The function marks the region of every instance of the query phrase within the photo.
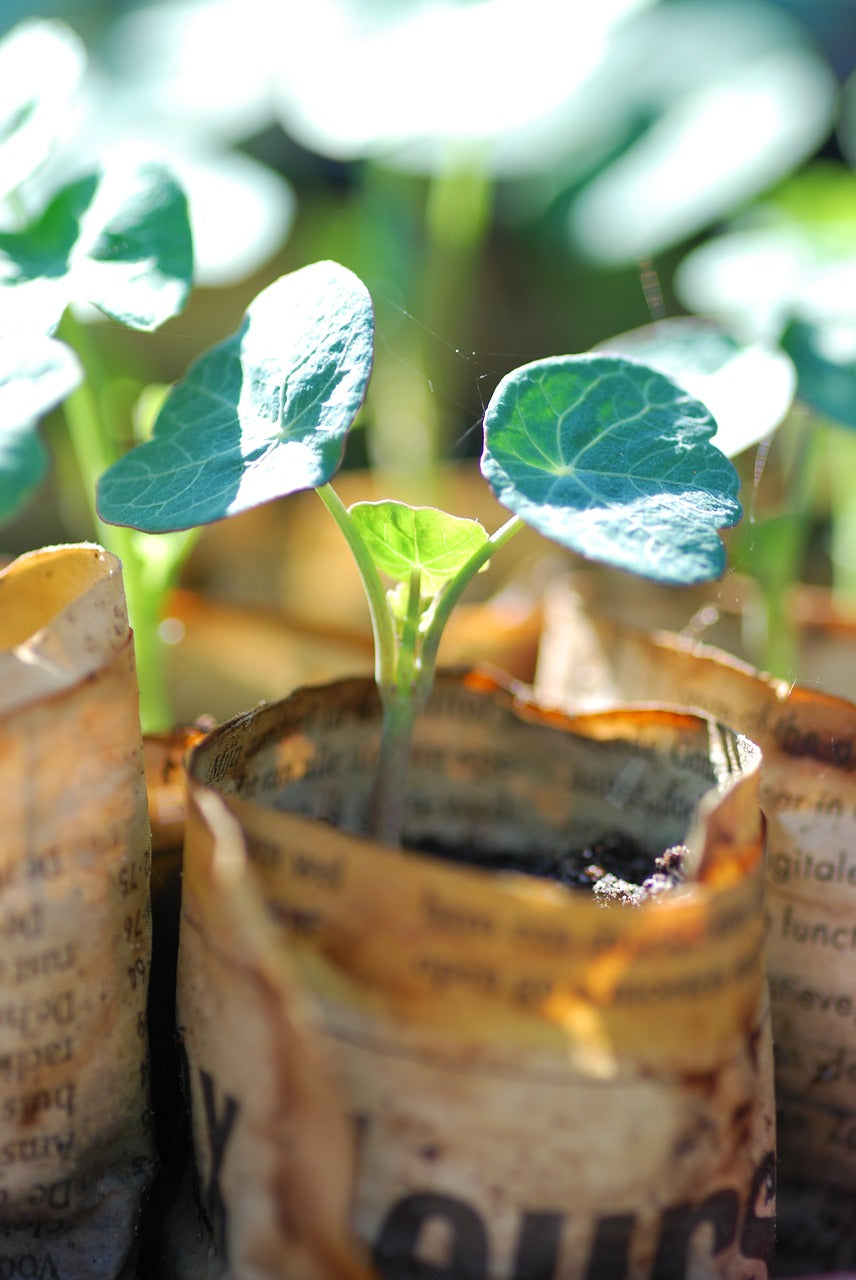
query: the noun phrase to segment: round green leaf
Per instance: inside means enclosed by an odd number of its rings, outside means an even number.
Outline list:
[[[453,516],[436,508],[410,506],[392,501],[355,503],[348,511],[358,526],[378,570],[398,581],[405,581],[415,571],[421,575],[423,595],[434,594],[447,581],[454,577],[476,551],[488,541],[488,533],[478,521]]]
[[[687,584],[715,577],[724,571],[724,549],[716,531],[739,520],[738,476],[732,465],[710,441],[717,426],[707,409],[669,379],[649,367],[614,356],[581,355],[549,358],[515,369],[500,382],[487,408],[481,469],[500,502],[546,536],[584,556],[663,582]]]
[[[99,172],[77,180],[58,192],[41,214],[24,232],[0,234],[0,329],[16,324],[52,331],[69,302],[89,302],[122,323],[136,329],[153,330],[182,309],[193,281],[193,253],[186,197],[168,165],[150,148],[128,143],[109,152]]]
[[[856,319],[851,319],[816,323],[795,319],[788,324],[781,339],[782,346],[796,365],[798,377],[798,393],[801,400],[817,412],[851,428],[856,428]]]
[[[76,355],[59,341],[37,335],[6,335],[0,338],[0,520],[7,520],[24,504],[44,476],[47,465],[47,456],[36,430],[37,419],[70,393],[81,382],[82,374]]]
[[[98,510],[103,520],[156,533],[204,524],[295,492],[327,484],[341,462],[347,433],[361,407],[372,364],[373,314],[371,299],[360,279],[334,262],[320,262],[279,278],[254,299],[237,333],[201,356],[169,394],[154,425],[152,439],[129,452],[103,474],[98,487]]]
[[[718,325],[693,317],[679,315],[620,334],[599,345],[598,350],[623,355],[643,363],[668,376],[708,407],[718,426],[712,442],[729,458],[764,439],[779,425],[792,403],[797,381],[793,364],[782,352],[760,343],[742,345]]]

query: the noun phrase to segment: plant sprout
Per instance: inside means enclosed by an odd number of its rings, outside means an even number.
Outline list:
[[[194,261],[185,195],[168,166],[150,149],[130,144],[107,154],[98,170],[65,184],[35,216],[25,218],[19,229],[0,233],[0,381],[17,388],[17,405],[29,399],[31,414],[16,422],[0,402],[0,489],[10,496],[0,503],[0,518],[7,518],[34,492],[44,473],[44,453],[37,434],[38,415],[61,400],[71,446],[91,508],[97,538],[121,559],[129,613],[136,634],[142,717],[145,728],[165,727],[170,717],[163,699],[162,658],[157,616],[148,606],[160,601],[186,553],[187,539],[163,541],[156,547],[126,529],[107,529],[99,524],[94,507],[95,480],[122,453],[122,446],[109,399],[109,378],[88,328],[70,310],[72,303],[92,304],[116,322],[135,330],[151,332],[182,309],[191,286]],[[8,443],[13,428],[17,437],[14,450]],[[157,579],[159,591],[153,591],[150,579]]]
[[[164,691],[163,646],[158,630],[160,604],[189,549],[189,537],[153,540],[126,529],[101,526],[94,508],[95,479],[124,451],[123,426],[117,426],[111,374],[100,359],[98,342],[71,309],[78,305],[93,306],[116,323],[138,331],[152,331],[183,309],[195,271],[186,194],[160,151],[133,141],[105,150],[97,167],[70,177],[56,155],[87,60],[82,42],[60,22],[33,20],[19,24],[0,41],[0,261],[0,522],[13,518],[34,495],[47,469],[47,454],[38,432],[40,416],[61,402],[71,448],[99,541],[121,559],[129,615],[135,631],[143,727],[165,729],[172,720]]]
[[[347,541],[365,587],[375,644],[375,677],[383,709],[383,726],[368,828],[393,845],[400,841],[408,744],[416,716],[430,694],[440,639],[450,614],[473,577],[526,524],[581,555],[666,583],[689,584],[723,573],[724,549],[717,530],[739,520],[738,477],[729,460],[709,442],[717,426],[707,409],[660,372],[621,357],[595,354],[553,357],[516,368],[499,383],[486,410],[481,472],[509,516],[492,534],[477,522],[394,501],[343,505],[331,481],[343,458],[345,440],[364,400],[373,358],[373,306],[368,290],[352,272],[333,262],[319,262],[281,277],[255,297],[236,333],[200,356],[164,401],[150,439],[115,462],[98,481],[97,506],[103,520],[155,533],[192,528],[302,490],[315,489]]]

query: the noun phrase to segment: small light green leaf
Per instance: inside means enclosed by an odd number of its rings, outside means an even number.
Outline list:
[[[81,381],[82,373],[76,357],[70,349],[58,341],[37,334],[25,336],[13,335],[0,336],[0,520],[6,520],[15,514],[39,484],[46,471],[47,456],[36,430],[37,419],[71,392]]]
[[[729,458],[760,441],[776,429],[792,404],[797,378],[791,361],[780,351],[759,343],[741,345],[725,330],[712,323],[694,317],[682,316],[670,318],[620,334],[600,344],[596,350],[627,356],[664,373],[709,408],[718,425],[712,442]]]
[[[192,528],[301,490],[327,484],[341,462],[347,433],[362,404],[372,364],[373,314],[371,299],[362,282],[342,265],[322,261],[279,278],[254,299],[237,333],[202,355],[169,394],[154,425],[152,439],[134,449],[107,470],[99,482],[97,502],[102,520],[151,532]]]
[[[665,376],[645,366],[614,356],[581,355],[549,358],[515,369],[500,382],[487,408],[481,469],[500,502],[543,534],[584,556],[663,582],[687,584],[715,577],[724,571],[724,550],[716,530],[737,522],[741,514],[738,476],[731,463],[709,442],[717,426],[707,409]]]
[[[17,189],[43,166],[67,122],[69,106],[78,87],[85,65],[86,57],[83,42],[62,22],[34,19],[21,22],[5,35],[0,44],[0,200]]]
[[[798,377],[798,392],[800,399],[818,413],[856,430],[856,318],[815,324],[802,320],[792,320],[783,333],[781,344],[796,366]]]
[[[129,143],[108,154],[99,172],[79,179],[57,193],[42,213],[24,232],[0,234],[0,329],[37,326],[47,333],[55,328],[66,306],[73,301],[91,303],[128,327],[152,331],[182,309],[190,288],[193,274],[192,243],[185,195],[167,165],[149,148]]]
[[[348,511],[357,524],[378,570],[397,581],[404,581],[415,571],[421,574],[423,595],[434,594],[447,581],[454,577],[475,552],[488,541],[488,533],[478,521],[453,516],[436,508],[416,507],[393,501],[355,503]]]

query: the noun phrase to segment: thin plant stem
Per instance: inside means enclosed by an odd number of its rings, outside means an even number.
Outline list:
[[[423,643],[422,660],[424,669],[433,673],[442,636],[451,614],[464,591],[479,570],[489,561],[493,554],[524,528],[525,523],[519,516],[513,516],[491,535],[485,544],[474,553],[455,577],[446,583],[435,603]]]
[[[856,440],[852,431],[837,424],[825,423],[824,428],[828,482],[830,487],[829,504],[831,575],[832,592],[836,600],[851,612],[856,601],[856,496],[852,480],[856,458]]]
[[[792,448],[786,465],[788,510],[756,525],[754,515],[750,523],[752,571],[761,586],[763,619],[759,652],[755,661],[776,676],[796,678],[798,664],[798,646],[794,620],[790,613],[787,596],[791,585],[801,580],[811,532],[811,519],[818,492],[819,466],[822,459],[822,438],[817,421],[811,414],[795,413],[790,418]]]
[[[438,649],[445,626],[454,607],[468,584],[496,550],[525,526],[520,517],[512,517],[481,546],[441,591],[423,638],[417,662],[409,655],[399,669],[408,677],[391,688],[382,689],[383,719],[381,743],[370,803],[369,819],[371,833],[384,842],[397,846],[401,843],[405,805],[405,794],[413,731],[417,716],[427,702],[433,687]],[[418,584],[411,579],[407,616],[415,622],[418,615],[419,600],[414,601],[414,591],[418,594]],[[409,650],[411,630],[405,625],[403,635]]]
[[[341,530],[355,559],[367,597],[375,645],[375,679],[382,705],[382,724],[378,757],[369,803],[368,832],[378,840],[397,847],[401,842],[405,805],[405,789],[415,718],[430,697],[440,639],[452,610],[469,582],[494,553],[525,525],[516,515],[495,532],[445,585],[428,611],[428,626],[424,626],[421,593],[421,576],[417,570],[409,576],[406,609],[398,635],[383,582],[357,525],[330,483],[315,490]]]
[[[165,564],[162,584],[146,583],[146,568],[141,556],[139,539],[131,528],[109,525],[100,520],[96,506],[96,488],[99,477],[119,456],[116,436],[109,426],[102,405],[108,377],[85,327],[66,312],[57,332],[77,353],[84,370],[84,380],[64,401],[63,409],[72,448],[81,477],[96,539],[104,548],[118,557],[122,566],[123,583],[130,623],[134,634],[135,657],[140,698],[140,719],[144,732],[167,729],[173,723],[166,682],[166,650],[159,629],[164,583],[175,575],[176,565]]]
[[[427,696],[415,697],[412,689],[405,693],[395,689],[388,689],[382,695],[383,712],[380,745],[369,803],[368,826],[369,832],[375,839],[394,847],[400,847],[404,823],[406,783],[414,724]]]
[[[368,603],[374,640],[375,658],[375,678],[379,689],[394,685],[396,666],[396,648],[394,630],[382,581],[363,539],[350,515],[336,492],[330,484],[325,484],[315,490],[343,534],[356,561]]]
[[[450,148],[430,177],[426,195],[424,253],[421,272],[421,317],[429,333],[466,335],[472,316],[479,265],[491,221],[494,185],[485,157],[479,148],[455,145]],[[444,386],[446,406],[461,400],[461,378],[466,366],[457,349],[435,343],[423,347],[425,374],[427,382]],[[447,455],[454,442],[452,433],[453,419],[449,409],[438,404],[436,411],[434,454],[435,461]]]

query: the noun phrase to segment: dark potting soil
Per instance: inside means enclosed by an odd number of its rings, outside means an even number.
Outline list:
[[[778,1179],[777,1189],[775,1265],[772,1274],[776,1277],[804,1277],[808,1275],[825,1275],[850,1274],[856,1265],[856,1199],[852,1192],[819,1186],[791,1177]]]
[[[685,862],[688,851],[684,845],[672,846],[659,855],[653,855],[644,850],[629,837],[622,834],[611,834],[593,842],[587,847],[558,854],[537,854],[522,856],[518,853],[491,852],[466,855],[437,841],[426,841],[418,844],[418,850],[444,859],[495,871],[511,871],[553,880],[567,887],[590,892],[601,903],[620,902],[636,905],[682,884],[685,878]]]

